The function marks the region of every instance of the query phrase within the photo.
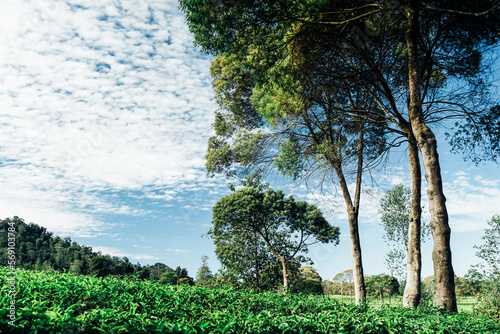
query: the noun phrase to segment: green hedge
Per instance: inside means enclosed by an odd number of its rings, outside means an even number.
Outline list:
[[[229,288],[210,289],[186,285],[176,286],[164,285],[148,281],[135,281],[113,277],[99,278],[66,274],[18,270],[16,274],[16,314],[15,327],[9,325],[8,268],[0,268],[0,328],[3,333],[301,333],[500,333],[500,324],[495,320],[465,312],[451,313],[428,312],[386,307],[375,309],[366,305],[358,306],[341,303],[326,297],[291,294],[284,296],[274,293],[255,293],[251,291],[236,291]]]

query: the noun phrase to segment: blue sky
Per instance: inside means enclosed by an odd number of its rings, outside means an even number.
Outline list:
[[[0,8],[0,218],[19,216],[30,222],[34,222],[56,233],[111,255],[124,256],[142,264],[164,263],[172,267],[180,265],[187,268],[191,276],[195,276],[202,255],[208,255],[212,272],[218,268],[212,241],[202,236],[211,225],[211,208],[218,199],[229,193],[224,178],[208,178],[204,168],[207,140],[212,133],[211,124],[216,106],[211,88],[209,70],[211,58],[198,52],[175,1],[43,0],[2,0]],[[496,165],[470,166],[450,152],[442,140],[439,147],[451,226],[455,272],[462,277],[471,265],[478,262],[472,246],[479,243],[487,220],[500,212],[500,168]],[[387,272],[382,258],[389,249],[382,240],[383,230],[379,223],[378,202],[383,191],[400,182],[410,183],[405,152],[391,152],[391,164],[373,175],[375,182],[365,183],[360,220],[363,257],[366,275]],[[342,198],[335,194],[335,186],[328,186],[326,195],[308,192],[305,185],[282,180],[271,180],[271,185],[320,206],[330,222],[341,228],[341,243],[336,248],[330,245],[313,247],[309,253],[323,278],[330,279],[337,273],[350,268],[350,251],[346,216]],[[431,241],[426,241],[423,251],[423,276],[432,274]]]

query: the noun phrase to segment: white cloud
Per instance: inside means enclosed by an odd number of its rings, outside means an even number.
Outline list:
[[[47,207],[56,212],[65,212],[77,226],[83,216],[71,208],[91,205],[97,212],[134,213],[133,209],[114,203],[96,193],[107,189],[120,190],[140,190],[149,185],[159,188],[178,188],[181,183],[203,183],[207,181],[204,169],[204,157],[214,106],[208,70],[211,59],[199,54],[192,45],[192,39],[174,0],[143,2],[123,1],[119,3],[94,1],[61,3],[54,0],[8,1],[0,3],[0,56],[0,126],[4,139],[0,144],[0,211],[12,212],[14,207],[22,213]],[[160,201],[173,199],[165,193],[163,198],[156,195]],[[42,196],[44,205],[33,203]],[[99,229],[99,223],[95,221],[94,228]]]
[[[458,232],[477,231],[481,230],[487,227],[486,221],[490,220],[493,215],[500,212],[500,181],[496,180],[486,179],[481,176],[473,176],[468,172],[460,171],[455,173],[456,177],[454,181],[445,183],[444,185],[447,199],[447,206],[450,217],[450,224],[453,230]]]
[[[184,253],[188,252],[186,250],[178,249],[166,249],[164,250],[168,252],[179,253]]]

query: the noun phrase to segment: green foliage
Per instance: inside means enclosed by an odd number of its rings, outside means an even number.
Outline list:
[[[209,138],[206,168],[208,173],[212,176],[216,173],[224,173],[228,176],[234,176],[235,172],[230,168],[232,164],[240,164],[245,167],[250,166],[258,151],[258,147],[263,145],[264,138],[260,133],[253,130],[262,126],[262,116],[256,112],[250,100],[254,84],[250,69],[232,55],[215,57],[211,67],[212,84],[217,102],[221,108],[215,114],[215,120],[213,124],[215,135]]]
[[[408,229],[411,211],[411,201],[412,199],[411,188],[402,184],[398,184],[386,192],[381,199],[379,213],[381,213],[381,220],[384,227],[385,233],[384,237],[387,242],[391,242],[395,244],[404,245],[405,251],[408,247]],[[428,224],[422,224],[421,231],[421,239],[423,240],[430,235],[430,228]]]
[[[391,250],[387,253],[385,257],[385,261],[384,261],[389,272],[401,281],[406,279],[407,268],[406,261],[406,253],[403,249],[399,248],[400,249],[396,248]]]
[[[381,222],[384,228],[384,238],[387,244],[394,248],[386,255],[385,262],[390,273],[395,276],[401,281],[406,278],[406,254],[408,250],[408,233],[410,220],[412,196],[411,188],[402,184],[398,184],[386,192],[382,197],[380,201],[380,207],[379,212],[381,215]],[[421,241],[424,241],[430,234],[430,225],[422,222],[421,227]]]
[[[214,286],[215,282],[214,281],[214,277],[211,272],[208,265],[207,260],[208,262],[208,256],[204,255],[201,259],[202,259],[202,264],[197,273],[195,283],[197,286],[201,286],[210,288]]]
[[[103,256],[98,256],[94,258],[93,258],[90,264],[90,274],[99,277],[103,277],[111,274],[113,264],[109,257]]]
[[[383,298],[384,296],[388,296],[397,295],[399,291],[399,283],[396,278],[389,275],[373,275],[364,281],[366,282],[367,294],[370,296],[375,297],[380,299],[380,303],[382,304]]]
[[[482,264],[477,267],[481,269],[481,273],[474,273],[476,277],[481,276],[482,278],[479,303],[477,311],[483,314],[491,314],[500,319],[500,215],[494,215],[490,221],[488,221],[489,228],[486,228],[482,239],[484,243],[478,246],[474,246],[477,250],[476,255],[484,261],[485,265]]]
[[[494,215],[491,220],[487,222],[490,227],[485,229],[482,239],[485,243],[479,246],[474,246],[475,249],[477,249],[476,255],[480,258],[486,263],[487,267],[487,271],[490,276],[500,276],[500,215]]]
[[[291,292],[298,293],[318,295],[324,294],[324,291],[322,283],[322,279],[318,273],[313,267],[309,266],[305,266],[300,268],[296,281],[292,285]]]
[[[7,233],[10,222],[15,228],[14,232],[16,240],[16,266],[20,268],[42,270],[54,270],[71,272],[77,274],[90,274],[90,264],[93,258],[102,255],[99,253],[93,252],[91,247],[80,245],[68,238],[61,238],[46,230],[45,228],[33,223],[25,223],[24,220],[16,216],[12,219],[8,218],[0,221],[0,265],[7,265]],[[124,261],[122,259],[109,257],[115,266]]]
[[[322,285],[320,281],[313,279],[306,279],[297,283],[294,287],[292,291],[292,292],[305,294],[308,295],[323,295],[324,293]]]
[[[302,201],[297,201],[291,196],[287,198],[281,190],[276,191],[267,187],[255,187],[251,186],[236,190],[219,200],[213,208],[213,227],[208,234],[214,238],[216,246],[216,254],[223,264],[230,270],[236,266],[244,265],[248,270],[252,270],[256,281],[256,285],[259,286],[259,268],[271,264],[266,255],[270,252],[283,264],[295,260],[302,262],[306,260],[296,255],[300,253],[307,253],[309,245],[320,242],[338,244],[339,236],[339,229],[330,225],[322,215],[321,211],[315,206]],[[244,264],[241,261],[242,257],[249,260]],[[247,242],[247,247],[240,247]],[[285,267],[283,275],[287,275]]]
[[[455,130],[453,134],[446,133],[446,137],[452,147],[451,152],[463,154],[464,161],[471,161],[477,165],[483,161],[493,161],[498,162],[500,155],[500,105],[492,108],[476,117],[470,117],[465,119],[461,122],[456,122],[453,130]]]
[[[184,278],[180,278],[177,282],[178,285],[186,285],[193,286],[194,284],[194,282],[192,278],[190,277],[182,277]]]
[[[386,194],[381,198],[379,213],[381,213],[381,220],[383,224],[385,232],[384,236],[387,240],[398,244],[403,243],[403,244],[407,250],[408,244],[408,227],[411,210],[411,189],[408,187],[401,184],[398,184],[386,192]]]
[[[310,266],[304,266],[299,269],[300,271],[300,277],[299,275],[300,280],[305,280],[310,279],[315,280],[321,283],[322,281],[322,279],[317,270]]]
[[[0,221],[0,266],[8,265],[7,234],[10,223],[15,227],[15,231],[16,241],[16,267],[20,268],[50,271],[54,270],[62,272],[69,272],[76,275],[94,275],[98,277],[103,277],[108,275],[127,276],[135,275],[140,279],[148,279],[159,280],[164,273],[175,271],[164,263],[156,263],[151,266],[144,267],[139,264],[132,264],[127,257],[120,258],[103,255],[99,252],[94,252],[91,247],[80,245],[69,238],[61,238],[48,231],[44,228],[33,223],[26,224],[23,219],[16,216],[12,219],[8,218]],[[179,276],[174,284],[182,277],[188,277],[187,270],[179,268]]]
[[[150,275],[150,270],[147,268],[145,268],[141,270],[138,274],[138,278],[141,279],[149,279]]]
[[[366,305],[356,306],[338,302],[325,297],[290,294],[285,296],[275,293],[256,293],[252,291],[238,291],[231,289],[208,289],[200,287],[163,285],[148,281],[134,281],[129,278],[119,279],[110,276],[103,278],[65,274],[16,270],[16,315],[15,328],[8,324],[8,298],[0,298],[0,327],[3,333],[145,333],[295,333],[450,333],[494,333],[500,331],[500,323],[485,316],[478,316],[467,313],[442,313],[434,311],[408,310],[400,307],[375,309]],[[0,294],[7,297],[9,272],[8,268],[0,268]]]
[[[178,281],[177,274],[176,276],[175,272],[168,272],[160,276],[159,283],[162,284],[176,285]]]
[[[302,172],[304,168],[303,164],[300,160],[300,154],[296,143],[294,140],[290,140],[279,144],[280,154],[274,159],[274,163],[277,167],[278,171],[284,175],[292,176],[294,180],[298,178]]]
[[[332,281],[333,281],[333,289],[334,287],[336,293],[341,295],[341,301],[343,301],[343,297],[344,295],[348,295],[352,298],[353,293],[354,295],[354,287],[353,283],[354,279],[353,274],[353,270],[349,269],[335,275],[335,276]]]
[[[500,319],[500,278],[496,277],[498,278],[483,281],[480,292],[480,296],[478,306],[474,309],[480,314],[485,314]]]

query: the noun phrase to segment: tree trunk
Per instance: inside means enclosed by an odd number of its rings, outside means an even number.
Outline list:
[[[358,225],[358,216],[357,212],[355,208],[351,208],[348,215],[351,246],[352,261],[353,275],[356,305],[365,300],[366,296],[366,291],[365,286],[360,243]]]
[[[361,245],[359,240],[358,217],[358,210],[352,203],[351,198],[344,175],[338,167],[337,173],[344,196],[347,208],[347,212],[349,223],[349,234],[351,241],[352,274],[354,282],[354,293],[356,300],[356,304],[358,304],[366,298],[365,278],[363,272],[363,265],[361,257]]]
[[[353,275],[355,298],[357,304],[366,299],[366,290],[365,286],[362,262],[360,240],[358,226],[358,213],[357,208],[353,205],[345,178],[341,169],[338,167],[336,168],[338,179],[339,179],[344,198],[346,203],[348,216],[351,247],[351,255]]]
[[[256,274],[256,288],[260,289],[260,277],[258,259],[258,237],[256,232],[254,231],[255,250],[254,251],[255,270]]]
[[[361,250],[358,225],[359,207],[361,191],[361,186],[363,167],[363,152],[364,148],[363,144],[364,136],[364,124],[360,124],[357,152],[357,159],[358,161],[356,179],[356,186],[354,198],[354,203],[353,203],[344,174],[342,169],[341,162],[337,161],[330,161],[335,170],[341,187],[346,205],[348,216],[351,247],[351,255],[356,305],[358,304],[366,299],[366,290],[362,263]]]
[[[431,216],[430,224],[434,242],[433,253],[434,272],[436,287],[435,305],[439,307],[445,307],[452,311],[457,311],[453,270],[450,243],[450,236],[451,230],[448,223],[448,216],[445,203],[445,197],[443,191],[437,147],[437,143],[434,134],[424,121],[420,91],[420,80],[418,68],[418,61],[419,15],[418,1],[410,0],[405,8],[408,19],[408,27],[406,37],[408,51],[409,85],[410,92],[409,101],[409,113],[411,126],[419,148],[422,154],[428,188],[429,207]]]
[[[280,260],[282,264],[283,279],[284,293],[285,295],[288,291],[288,273],[286,263],[286,261],[284,257],[282,258],[280,258]]]
[[[409,158],[412,182],[412,192],[411,215],[408,230],[407,264],[407,278],[403,298],[403,307],[416,308],[419,304],[421,297],[421,173],[418,148],[414,137],[410,130],[408,138]]]

